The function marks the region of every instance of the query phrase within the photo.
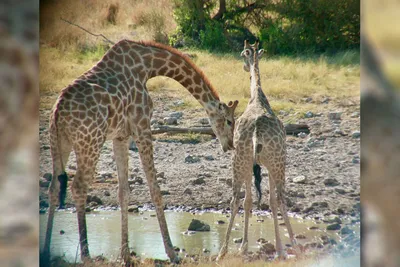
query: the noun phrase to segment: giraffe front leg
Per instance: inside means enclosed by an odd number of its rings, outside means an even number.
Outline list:
[[[128,207],[130,188],[129,190],[128,175],[128,139],[113,139],[113,147],[115,159],[117,167],[118,177],[118,185],[119,183],[118,191],[119,201],[121,209],[121,256],[127,266],[131,265],[130,264],[130,254],[128,238]]]
[[[245,216],[244,231],[242,243],[240,249],[242,255],[246,255],[248,248],[248,233],[249,219],[251,215],[252,200],[251,183],[251,175],[250,177],[246,177],[245,186],[246,184],[245,195],[244,206]]]
[[[158,220],[161,232],[166,253],[172,262],[177,263],[181,261],[174,251],[172,243],[170,237],[164,212],[164,207],[161,194],[160,188],[157,182],[156,177],[156,171],[154,166],[152,137],[150,129],[148,129],[140,134],[135,140],[136,144],[137,144],[141,160],[148,184],[152,201],[155,207]]]

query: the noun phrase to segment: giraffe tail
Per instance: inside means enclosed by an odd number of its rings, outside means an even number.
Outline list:
[[[53,157],[53,165],[55,164],[59,164],[61,168],[61,174],[58,175],[56,173],[53,173],[53,178],[57,175],[57,179],[60,184],[60,189],[58,199],[59,197],[59,209],[64,209],[65,207],[65,200],[67,192],[68,177],[65,171],[63,164],[62,154],[61,147],[61,142],[59,136],[59,132],[57,124],[58,112],[58,103],[55,110],[54,110],[52,122],[50,126],[50,131],[52,131],[55,138],[54,142],[51,142],[54,144],[51,146],[52,154],[54,155],[58,155],[58,157]]]
[[[256,163],[254,163],[253,167],[254,179],[254,183],[256,188],[258,199],[257,206],[259,210],[260,207],[260,203],[262,195],[261,188],[261,183],[262,179],[261,172],[261,166]]]

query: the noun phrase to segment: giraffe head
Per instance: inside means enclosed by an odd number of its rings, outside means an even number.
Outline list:
[[[259,42],[258,40],[252,45],[249,44],[248,40],[245,40],[244,45],[244,49],[241,53],[241,57],[245,58],[244,59],[244,63],[243,69],[247,72],[251,71],[250,70],[250,66],[256,64],[258,64],[258,60],[260,59],[264,52],[264,49],[262,49],[258,50]]]
[[[228,105],[222,102],[218,102],[216,110],[209,112],[210,123],[213,130],[217,137],[220,141],[222,148],[224,152],[234,149],[233,142],[234,130],[235,126],[234,117],[234,111],[238,104],[238,100],[233,101],[235,102],[229,101]]]

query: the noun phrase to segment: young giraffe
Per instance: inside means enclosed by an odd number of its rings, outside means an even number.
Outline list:
[[[270,200],[270,204],[273,216],[275,229],[276,245],[279,257],[283,258],[283,250],[279,230],[277,215],[277,204],[279,206],[293,246],[295,245],[295,240],[286,209],[284,198],[285,168],[286,148],[285,137],[286,133],[282,123],[273,112],[267,99],[262,90],[261,86],[258,62],[264,51],[262,49],[258,51],[258,42],[251,46],[246,39],[244,46],[244,50],[241,54],[245,61],[244,70],[250,72],[250,82],[251,98],[245,111],[237,121],[234,137],[234,141],[235,151],[233,157],[233,198],[231,202],[231,216],[227,231],[225,240],[219,254],[218,259],[221,259],[227,252],[229,239],[233,223],[239,207],[239,193],[243,183],[245,183],[245,196],[244,205],[245,215],[244,234],[242,243],[240,249],[242,253],[246,254],[248,246],[248,228],[250,212],[252,205],[251,184],[253,165],[255,176],[259,169],[259,165],[267,167],[269,174]]]
[[[131,136],[137,145],[148,184],[152,201],[155,207],[166,252],[171,261],[175,262],[179,260],[173,249],[164,214],[160,189],[155,177],[156,171],[154,166],[152,137],[150,123],[153,107],[152,101],[146,87],[146,82],[151,78],[157,76],[167,76],[181,83],[198,101],[205,109],[209,117],[212,128],[219,140],[224,152],[233,148],[234,111],[239,101],[227,105],[221,102],[216,92],[199,68],[196,67],[192,61],[177,50],[157,43],[122,40],[109,49],[99,62],[62,91],[56,103],[50,119],[50,140],[53,165],[53,178],[49,191],[50,204],[43,259],[50,259],[50,245],[54,214],[59,196],[60,206],[64,205],[67,179],[65,168],[71,149],[75,150],[77,161],[77,170],[72,186],[72,192],[77,212],[82,260],[89,259],[89,254],[85,213],[85,207],[88,188],[94,174],[101,148],[106,140],[113,139],[113,147],[117,168],[119,184],[119,200],[121,208],[121,255],[127,265],[131,262],[128,244],[128,200],[129,195],[128,172],[128,141]]]

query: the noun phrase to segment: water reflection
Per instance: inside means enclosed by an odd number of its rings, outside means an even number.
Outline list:
[[[201,253],[204,247],[209,250],[211,254],[217,254],[224,239],[227,225],[229,218],[222,214],[214,213],[193,214],[184,212],[178,212],[166,211],[165,214],[173,244],[180,248],[184,248],[189,254]],[[121,238],[120,211],[102,211],[87,214],[88,235],[90,252],[92,256],[102,255],[110,259],[118,258]],[[157,219],[154,212],[145,212],[141,214],[129,214],[129,246],[139,255],[152,258],[167,259],[162,240]],[[76,214],[65,211],[56,212],[53,233],[51,250],[52,256],[64,256],[69,261],[73,262],[80,259],[78,243],[78,230]],[[274,243],[274,231],[272,218],[252,216],[249,229],[249,250],[257,250],[257,240],[261,237]],[[304,234],[307,238],[304,242],[310,241],[323,234],[336,235],[322,231],[326,226],[317,224],[313,221],[291,218],[292,226],[296,234]],[[192,219],[199,219],[210,224],[211,232],[198,232],[193,235],[184,235]],[[235,228],[232,232],[232,238],[242,238],[243,224],[244,217],[238,215],[235,220]],[[47,219],[47,214],[41,214],[40,219],[40,245],[43,246]],[[281,226],[280,230],[283,235],[282,239],[283,243],[290,243],[286,228]],[[230,251],[237,250],[239,244],[231,243]],[[312,226],[317,226],[322,230],[307,230]],[[219,220],[223,220],[227,224],[215,224]],[[263,222],[257,222],[257,219],[263,219]],[[61,235],[60,230],[66,232]]]

